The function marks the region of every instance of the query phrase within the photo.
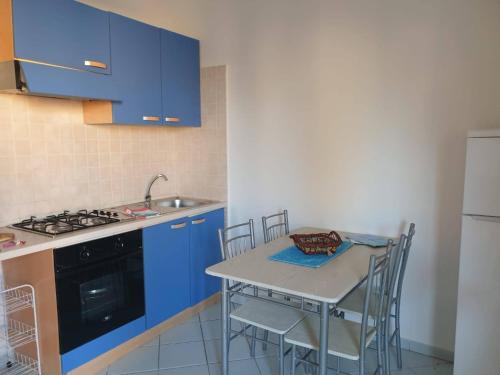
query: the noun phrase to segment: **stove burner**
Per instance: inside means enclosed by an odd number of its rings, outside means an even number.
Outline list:
[[[50,215],[44,218],[37,218],[33,216],[18,223],[13,224],[12,227],[27,231],[46,235],[53,236],[74,231],[118,222],[121,221],[116,216],[118,215],[108,212],[94,210],[90,212],[86,210],[81,210],[75,213],[71,213],[68,211],[63,211],[62,213],[54,215]]]
[[[105,224],[109,222],[109,218],[105,217],[87,217],[80,220],[80,223],[84,225],[88,225],[93,226]]]
[[[70,224],[62,222],[54,222],[56,223],[47,224],[45,227],[45,231],[48,233],[55,234],[68,232],[73,231],[73,226]]]

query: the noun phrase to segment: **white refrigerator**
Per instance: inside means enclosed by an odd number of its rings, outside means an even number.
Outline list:
[[[456,329],[454,375],[500,375],[500,369],[500,130],[495,130],[470,132],[467,141],[467,150],[460,257],[458,297],[458,307]]]

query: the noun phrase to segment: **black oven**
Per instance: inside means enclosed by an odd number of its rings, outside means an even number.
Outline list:
[[[56,286],[60,349],[60,353],[63,354],[88,342],[112,330],[144,315],[144,285],[142,235],[141,229],[134,231],[54,250],[54,259],[56,275]]]

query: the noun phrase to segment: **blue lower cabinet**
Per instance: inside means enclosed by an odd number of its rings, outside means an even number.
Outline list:
[[[210,212],[190,218],[191,227],[190,234],[190,247],[191,291],[191,305],[194,305],[204,300],[220,290],[221,283],[220,279],[206,274],[206,268],[221,261],[221,254],[218,236],[218,229],[224,227],[224,210],[220,209],[215,211]]]
[[[145,331],[146,323],[145,317],[141,317],[118,328],[73,350],[66,353],[61,356],[62,373],[65,374],[104,353],[129,340],[144,332]]]
[[[145,293],[145,316],[124,325],[61,356],[63,375],[132,338],[161,323],[188,308],[206,299],[220,290],[220,279],[210,276],[205,273],[206,268],[221,261],[221,255],[218,237],[218,229],[224,227],[224,208],[196,216],[183,218],[149,227],[143,229],[144,283]]]
[[[189,220],[186,218],[153,226],[144,229],[143,234],[145,289],[146,313],[146,325],[148,329],[159,324],[190,306],[190,300],[189,237]]]

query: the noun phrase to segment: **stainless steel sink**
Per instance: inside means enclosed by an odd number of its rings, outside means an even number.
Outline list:
[[[214,203],[217,201],[206,200],[183,197],[168,197],[151,201],[150,209],[159,213],[160,214],[167,214],[181,210],[186,210],[190,208],[195,208],[200,207]],[[124,206],[114,207],[113,210],[123,212],[127,209],[142,209],[146,207],[144,202],[139,202],[141,203],[129,204]],[[131,220],[134,218],[131,216]]]
[[[189,208],[201,206],[209,203],[211,202],[190,199],[176,198],[168,198],[166,199],[158,200],[153,202],[153,205],[156,205],[160,207],[171,208]]]

